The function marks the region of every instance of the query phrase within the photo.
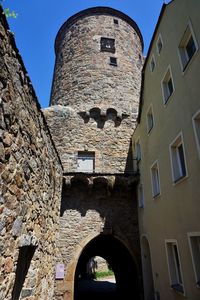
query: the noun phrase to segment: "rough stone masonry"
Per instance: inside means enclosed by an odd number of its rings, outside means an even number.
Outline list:
[[[59,220],[60,198],[62,178],[62,168],[52,140],[29,78],[15,44],[13,36],[8,27],[4,14],[0,7],[0,300],[20,299],[39,300],[48,300],[53,299],[54,288],[55,262],[54,258],[57,251],[57,241],[59,229]]]
[[[57,263],[63,263],[65,267],[65,278],[56,281],[56,300],[66,299],[74,300],[75,273],[81,251],[86,246],[84,241],[89,241],[109,227],[111,236],[124,241],[139,267],[140,257],[136,195],[136,178],[133,173],[133,161],[130,155],[130,139],[136,124],[141,80],[141,71],[143,63],[142,51],[143,43],[139,29],[132,19],[120,12],[110,8],[98,7],[85,10],[69,18],[63,25],[57,35],[55,45],[56,58],[52,88],[50,107],[43,110],[50,130],[61,159],[64,170],[64,181],[61,204],[60,229],[60,256]],[[93,170],[89,170],[90,175],[83,172],[79,165],[81,152],[86,156],[83,160],[93,156],[94,162]]]

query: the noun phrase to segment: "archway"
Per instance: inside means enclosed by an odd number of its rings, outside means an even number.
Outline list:
[[[142,263],[143,278],[144,292],[144,296],[145,300],[153,300],[155,299],[154,294],[154,285],[152,269],[151,258],[150,248],[149,243],[146,237],[144,235],[141,240],[141,245]]]
[[[84,298],[80,291],[79,286],[80,281],[85,277],[87,268],[87,264],[90,259],[95,256],[99,256],[105,259],[111,267],[113,271],[115,276],[116,282],[115,292],[111,295],[106,295],[104,292],[103,299],[118,300],[127,300],[131,299],[132,300],[136,299],[137,300],[141,299],[140,296],[140,292],[137,267],[130,253],[123,243],[118,239],[112,235],[100,234],[89,242],[84,248],[79,258],[76,266],[74,288],[74,300],[83,300]],[[87,299],[93,299],[97,300],[102,298],[100,294],[91,294],[88,286],[87,295]]]

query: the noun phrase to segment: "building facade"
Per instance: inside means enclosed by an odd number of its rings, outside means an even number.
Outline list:
[[[200,298],[199,280],[200,276],[200,214],[199,201],[200,195],[199,182],[200,158],[199,154],[200,136],[200,100],[199,84],[200,68],[200,56],[199,52],[200,38],[199,13],[200,5],[199,1],[175,0],[168,4],[164,4],[153,36],[143,70],[143,77],[138,124],[133,136],[133,149],[138,160],[137,165],[140,172],[140,181],[138,188],[139,223],[145,299],[160,299],[164,300],[185,298],[195,300]]]

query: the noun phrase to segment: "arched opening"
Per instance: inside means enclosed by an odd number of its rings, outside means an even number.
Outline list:
[[[144,292],[144,296],[145,300],[153,300],[155,299],[154,294],[154,286],[152,269],[151,258],[150,248],[149,243],[146,237],[144,236],[143,235],[141,242],[142,263],[143,278]]]
[[[129,300],[140,299],[140,293],[137,268],[132,256],[131,255],[128,250],[120,240],[111,235],[100,234],[89,242],[85,247],[82,252],[80,256],[77,264],[75,273],[74,294],[74,300],[93,299],[98,300],[102,299],[107,300],[125,300],[123,299]],[[108,264],[113,271],[115,280],[113,281],[100,281],[100,283],[93,278],[89,279],[91,281],[86,283],[83,289],[84,279],[87,279],[87,270],[88,263],[96,256],[103,258]]]

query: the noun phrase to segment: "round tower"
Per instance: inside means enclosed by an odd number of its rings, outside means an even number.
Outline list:
[[[92,152],[88,155],[95,156],[95,171],[104,173],[127,172],[127,158],[130,144],[130,140],[135,124],[138,108],[141,78],[143,41],[139,28],[133,20],[122,12],[106,7],[94,7],[80,12],[69,18],[61,27],[56,37],[55,48],[56,57],[50,104],[51,106],[45,113],[63,164],[65,172],[81,171],[82,169],[77,167],[77,157],[81,151],[84,157],[85,151]]]
[[[139,28],[133,20],[124,14],[116,10],[105,7],[95,7],[80,12],[68,19],[60,29],[57,35],[55,45],[56,60],[51,99],[51,105],[59,104],[84,109],[95,107],[115,107],[129,112],[138,102],[140,79],[143,42]]]
[[[63,185],[60,216],[59,249],[61,255],[56,258],[58,263],[64,264],[65,273],[62,280],[56,283],[56,290],[55,299],[61,299],[74,300],[78,292],[79,279],[83,277],[86,269],[86,260],[100,253],[102,257],[112,263],[113,270],[116,270],[116,287],[119,292],[119,298],[128,300],[134,298],[140,299],[141,283],[140,253],[137,217],[136,184],[138,178],[133,169],[133,160],[131,154],[131,136],[135,127],[138,108],[141,80],[143,42],[141,34],[135,22],[123,13],[107,7],[95,7],[80,12],[68,19],[58,32],[55,45],[56,58],[51,97],[51,106],[44,111],[49,128],[63,165]]]

